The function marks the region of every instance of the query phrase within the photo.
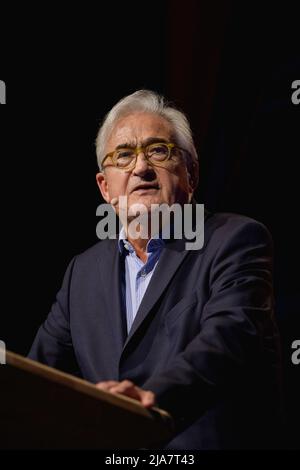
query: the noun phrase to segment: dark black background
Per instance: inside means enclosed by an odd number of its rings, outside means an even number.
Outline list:
[[[299,13],[294,2],[281,4],[225,1],[221,2],[168,0],[163,1],[98,4],[89,7],[73,6],[68,9],[26,5],[9,12],[3,7],[1,34],[0,78],[7,85],[7,106],[1,106],[1,177],[2,291],[0,336],[10,350],[26,355],[38,326],[48,313],[68,262],[74,255],[96,242],[96,207],[101,201],[95,184],[96,162],[94,141],[100,121],[118,99],[140,88],[150,88],[162,93],[187,113],[191,122],[200,158],[200,183],[196,198],[211,210],[244,213],[267,224],[274,238],[276,314],[281,331],[287,408],[287,447],[299,447],[297,437],[300,421],[300,366],[291,364],[292,340],[300,339],[299,318],[299,244],[298,215],[300,106],[291,103],[292,82],[300,78]]]

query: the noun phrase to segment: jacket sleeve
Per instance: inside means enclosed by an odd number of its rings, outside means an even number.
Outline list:
[[[34,360],[75,375],[80,375],[78,365],[75,356],[73,348],[70,329],[69,296],[69,292],[75,258],[70,263],[66,271],[61,289],[58,293],[55,301],[47,318],[38,331],[28,355],[30,359]]]
[[[272,356],[272,336],[274,332],[273,313],[272,264],[272,242],[268,231],[263,225],[253,220],[233,229],[229,235],[221,237],[214,241],[218,246],[212,259],[209,278],[210,297],[203,309],[199,332],[187,346],[183,352],[176,356],[163,373],[152,376],[143,384],[143,388],[156,393],[158,405],[171,413],[179,429],[195,419],[208,409],[212,403],[237,384],[249,378],[254,370],[254,375],[265,359],[265,349],[269,348]],[[270,345],[264,345],[267,337],[271,340]]]

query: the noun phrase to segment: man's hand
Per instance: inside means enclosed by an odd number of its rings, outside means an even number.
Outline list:
[[[134,399],[138,400],[141,404],[147,408],[155,406],[155,400],[156,398],[154,392],[144,390],[137,386],[132,382],[128,380],[124,380],[120,382],[116,381],[105,381],[97,383],[96,387],[102,390],[112,393],[125,395]]]

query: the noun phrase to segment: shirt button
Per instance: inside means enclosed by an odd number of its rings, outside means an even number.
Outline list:
[[[141,276],[144,277],[146,276],[146,271],[144,270],[141,271]]]

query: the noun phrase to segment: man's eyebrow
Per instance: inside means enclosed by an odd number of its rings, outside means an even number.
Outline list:
[[[169,141],[167,139],[159,137],[149,137],[149,138],[142,142],[142,146],[151,145],[153,143],[168,143]]]
[[[144,146],[150,145],[154,143],[167,143],[170,141],[166,139],[161,137],[150,137],[141,143],[141,146],[146,147]],[[135,148],[136,146],[136,144],[132,142],[133,143],[129,143],[119,144],[116,148],[116,150],[122,148]]]

